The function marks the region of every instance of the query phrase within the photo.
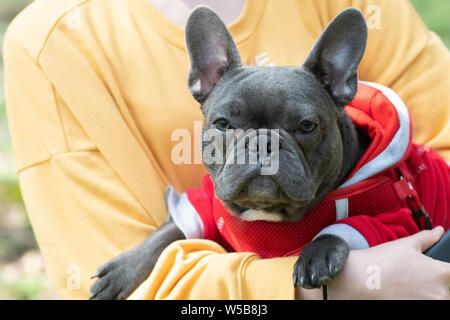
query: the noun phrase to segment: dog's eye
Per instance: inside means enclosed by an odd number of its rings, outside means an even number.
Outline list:
[[[219,130],[224,131],[228,129],[232,129],[232,127],[228,121],[229,120],[223,119],[225,118],[221,118],[213,122],[215,127]]]
[[[303,132],[308,133],[312,132],[317,126],[314,122],[307,120],[305,120],[300,123],[300,128]]]

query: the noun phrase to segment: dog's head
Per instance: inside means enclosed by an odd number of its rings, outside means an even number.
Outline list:
[[[322,34],[302,66],[266,67],[242,67],[240,57],[235,44],[225,25],[213,11],[206,7],[197,7],[190,16],[186,28],[186,43],[191,65],[188,81],[190,91],[195,99],[200,102],[204,117],[203,136],[203,159],[215,186],[216,195],[236,215],[248,220],[258,220],[291,221],[299,219],[341,182],[345,159],[345,132],[341,123],[344,116],[344,108],[355,96],[357,89],[357,69],[364,52],[367,38],[367,28],[363,15],[354,8],[346,9],[333,20]]]

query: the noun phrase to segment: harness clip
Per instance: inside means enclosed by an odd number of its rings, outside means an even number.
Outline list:
[[[429,230],[433,229],[432,228],[432,225],[431,220],[428,213],[422,205],[419,210],[412,210],[413,217],[415,221],[419,228],[419,229],[423,229],[421,227],[420,218],[423,217],[425,218],[424,229]]]

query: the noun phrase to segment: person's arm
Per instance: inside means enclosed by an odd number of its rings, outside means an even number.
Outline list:
[[[337,14],[346,7],[352,6],[361,10],[364,14],[368,23],[369,29],[367,49],[359,67],[359,76],[361,80],[379,83],[389,87],[396,91],[405,103],[411,113],[413,126],[413,141],[420,144],[424,144],[433,148],[450,161],[450,90],[450,53],[438,36],[427,29],[408,0],[387,1],[383,0],[319,0],[314,2],[324,26]]]
[[[94,41],[88,29],[70,30],[62,17],[55,17],[53,8],[44,1],[35,3],[17,18],[9,28],[5,39],[4,50],[6,73],[7,113],[21,188],[28,215],[45,262],[51,284],[63,298],[89,298],[89,288],[94,281],[91,277],[99,266],[119,254],[139,244],[167,218],[164,197],[165,184],[149,158],[143,159],[130,128],[122,129],[128,119],[118,117],[126,114],[111,96],[111,91],[100,78],[91,55],[95,53],[79,46],[84,41]],[[193,240],[176,243],[164,252],[155,275],[159,277],[146,297],[157,298],[164,297],[190,299],[211,298],[222,299],[294,299],[294,291],[291,276],[295,258],[263,260],[251,253],[226,253],[222,247],[211,242]],[[173,248],[181,248],[186,259],[173,259]],[[78,13],[83,17],[86,6]]]

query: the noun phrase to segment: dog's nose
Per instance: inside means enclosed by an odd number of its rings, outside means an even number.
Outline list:
[[[258,155],[258,159],[267,158],[265,157],[270,157],[272,152],[272,148],[271,131],[266,129],[257,129],[257,136],[245,140],[245,148],[250,152],[254,152]]]

